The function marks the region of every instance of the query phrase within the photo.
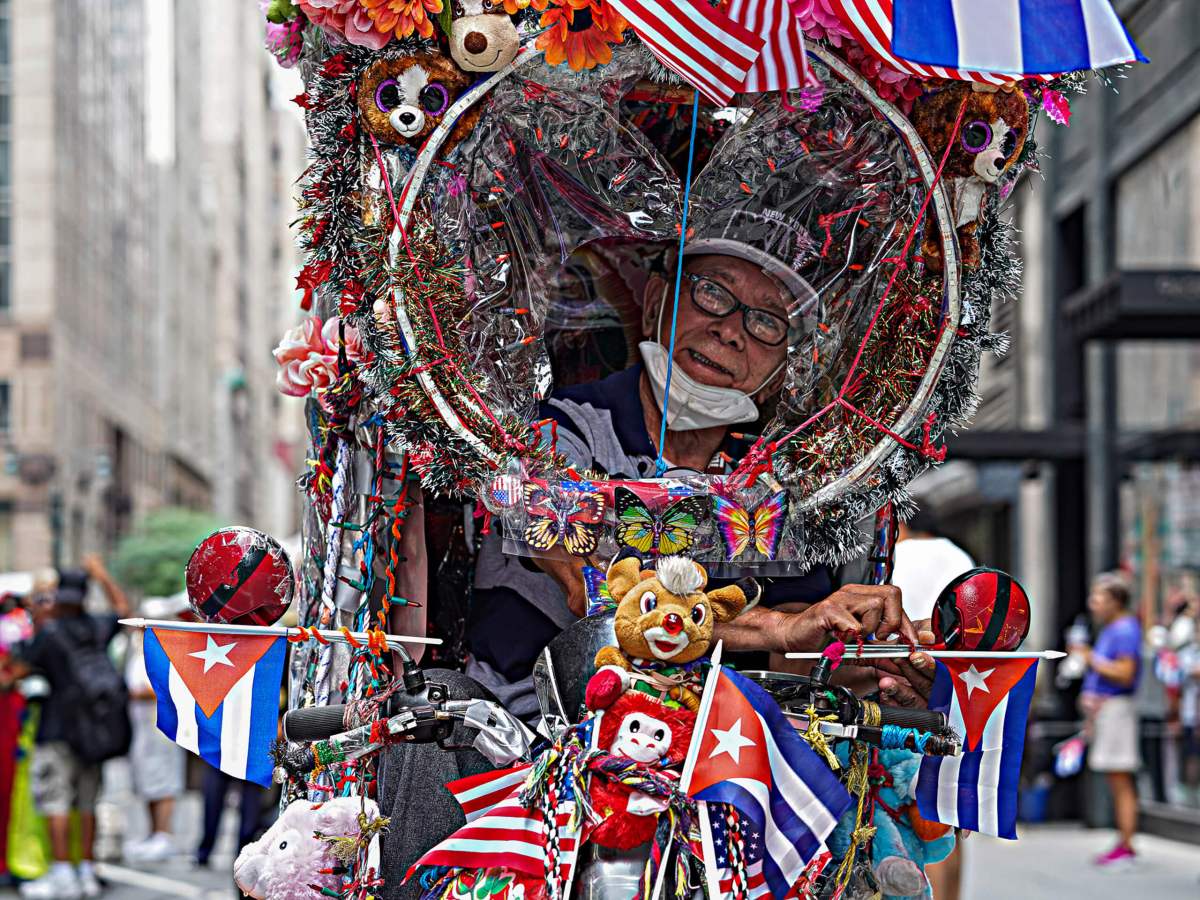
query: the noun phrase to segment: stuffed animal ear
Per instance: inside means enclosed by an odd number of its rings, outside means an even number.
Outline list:
[[[732,620],[744,610],[747,604],[747,598],[742,588],[736,585],[731,585],[707,593],[707,598],[712,608],[715,621],[720,622],[727,622]]]
[[[610,594],[619,602],[632,587],[637,584],[643,575],[640,560],[633,556],[620,559],[609,567],[606,577]]]

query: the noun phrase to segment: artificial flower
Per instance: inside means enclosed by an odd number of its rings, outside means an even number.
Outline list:
[[[362,6],[366,9],[376,31],[388,37],[404,38],[411,36],[415,32],[425,38],[433,37],[433,18],[443,10],[442,0],[359,0]]]
[[[326,389],[336,382],[339,339],[341,320],[333,316],[322,325],[319,317],[313,315],[286,332],[273,353],[280,368],[276,378],[278,388],[284,395],[301,397]],[[356,329],[345,324],[345,347],[348,360],[354,363],[362,362],[364,355],[361,339]]]
[[[551,0],[551,4],[542,15],[539,24],[546,29],[537,39],[536,48],[544,52],[545,62],[550,65],[558,65],[565,61],[574,72],[609,63],[612,58],[611,45],[623,43],[623,32],[627,26],[623,18],[603,0]]]
[[[514,15],[519,11],[531,7],[535,10],[540,11],[545,10],[549,0],[503,0],[504,11],[510,15]]]
[[[308,20],[324,29],[330,35],[344,40],[352,44],[375,50],[382,49],[390,39],[390,35],[377,31],[367,9],[363,5],[362,0],[296,0],[297,4]]]
[[[800,23],[804,36],[815,39],[824,39],[834,46],[841,47],[844,39],[852,39],[852,35],[846,27],[837,13],[833,10],[831,0],[789,0],[792,11]]]
[[[1042,106],[1051,120],[1062,126],[1069,126],[1071,117],[1071,111],[1068,99],[1062,92],[1045,87],[1042,92]]]

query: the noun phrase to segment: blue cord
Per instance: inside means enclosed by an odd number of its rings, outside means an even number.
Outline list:
[[[675,346],[677,317],[682,278],[683,254],[687,233],[688,218],[693,170],[694,150],[698,124],[699,92],[695,91],[693,99],[692,117],[688,153],[687,172],[684,192],[673,306],[668,352],[668,361],[662,405],[658,455],[655,463],[656,477],[662,477],[666,470],[664,456],[670,392],[673,370],[673,359]]]
[[[932,734],[923,732],[913,728],[906,728],[891,724],[884,724],[882,728],[882,743],[883,749],[905,749],[906,739],[911,735],[918,753],[924,753],[925,746]]]

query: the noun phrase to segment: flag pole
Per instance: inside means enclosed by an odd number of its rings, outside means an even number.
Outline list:
[[[710,658],[710,667],[701,696],[701,703],[693,730],[693,737],[680,779],[678,791],[687,796],[699,752],[702,739],[716,689],[716,682],[719,676],[723,642],[719,640]],[[712,846],[711,830],[707,830],[707,802],[697,800],[697,811],[701,823],[702,849],[704,856],[705,875],[710,891],[710,897],[719,897],[719,883],[714,852]],[[658,900],[664,887],[667,862],[664,858],[651,900]]]
[[[367,644],[372,637],[366,632],[344,632],[336,630],[301,629],[296,627],[239,625],[220,623],[188,622],[173,620],[162,620],[139,618],[120,619],[118,624],[134,628],[167,630],[230,636],[253,636],[298,637],[313,634],[330,642],[347,644],[353,642]],[[385,638],[388,648],[395,650],[406,644],[438,645],[443,641],[437,638],[404,636],[387,634]]]
[[[843,659],[860,659],[864,660],[902,658],[906,658],[914,653],[920,653],[935,659],[1040,659],[1053,660],[1065,657],[1067,652],[1054,650],[1005,652],[995,651],[968,651],[926,650],[919,647],[911,648],[873,647],[865,646],[860,654],[858,648],[847,647]],[[825,654],[818,652],[790,652],[785,654],[786,659],[810,660],[819,659]]]

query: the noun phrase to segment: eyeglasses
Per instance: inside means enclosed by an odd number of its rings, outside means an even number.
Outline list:
[[[789,324],[786,319],[765,309],[748,306],[721,284],[703,275],[695,273],[684,273],[690,284],[690,294],[693,304],[704,313],[719,318],[725,318],[741,309],[744,329],[753,339],[769,346],[778,346],[787,340]]]

